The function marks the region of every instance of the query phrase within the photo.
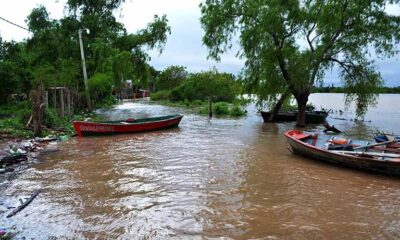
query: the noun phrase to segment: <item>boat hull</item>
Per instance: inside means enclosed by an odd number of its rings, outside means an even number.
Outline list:
[[[78,136],[96,135],[107,134],[132,133],[138,132],[151,131],[168,128],[175,127],[179,124],[183,116],[181,115],[173,115],[159,118],[152,118],[155,120],[149,119],[139,119],[132,123],[101,123],[78,121],[74,121],[73,125]]]
[[[306,112],[305,122],[308,123],[323,123],[326,119],[328,115],[329,114],[323,111],[315,111],[313,112]],[[275,120],[272,122],[289,122],[296,121],[297,119],[297,112],[280,112],[275,116]],[[272,114],[271,112],[267,112],[261,111],[261,115],[263,118],[264,122],[271,122],[269,119]]]
[[[317,160],[340,166],[356,169],[383,174],[400,176],[400,159],[396,160],[380,160],[376,158],[353,155],[347,155],[336,153],[319,148],[293,137],[291,133],[297,130],[293,130],[285,133],[285,137],[287,138],[287,141],[294,153],[300,155],[308,157]]]

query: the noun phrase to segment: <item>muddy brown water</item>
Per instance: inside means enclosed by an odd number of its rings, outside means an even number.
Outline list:
[[[248,117],[236,119],[214,119],[210,121],[190,111],[141,102],[122,104],[113,109],[102,112],[107,118],[116,119],[133,115],[146,117],[180,112],[185,115],[179,127],[155,132],[98,137],[76,138],[60,144],[60,151],[42,157],[42,162],[20,174],[2,194],[10,199],[6,204],[17,205],[19,198],[30,195],[35,189],[43,189],[42,193],[25,209],[9,220],[1,215],[2,227],[16,226],[19,232],[18,237],[41,239],[57,238],[78,239],[184,239],[225,238],[242,239],[259,238],[270,239],[400,239],[400,178],[389,177],[352,170],[321,163],[294,155],[289,150],[282,133],[294,127],[294,123],[264,124],[253,106],[249,106]],[[380,100],[380,104],[365,116],[372,122],[355,122],[336,120],[330,117],[329,121],[340,129],[345,129],[347,136],[368,138],[376,128],[395,131],[400,121],[399,107],[394,111],[385,103],[394,100],[400,101],[399,95],[383,95]],[[337,102],[333,106],[340,109],[341,95],[313,95],[311,100],[329,106],[335,96]],[[351,110],[343,115],[335,113],[331,116],[352,117]],[[310,127],[322,129],[319,125]]]

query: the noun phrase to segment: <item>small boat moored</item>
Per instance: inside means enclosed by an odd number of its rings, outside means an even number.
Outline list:
[[[167,128],[174,127],[178,126],[183,116],[181,115],[167,115],[169,116],[156,117],[152,118],[132,119],[132,118],[125,120],[120,121],[100,122],[73,121],[73,125],[78,136],[92,135],[105,134],[130,133],[137,132],[149,131]]]
[[[308,123],[323,123],[326,119],[328,116],[328,112],[324,111],[307,111],[306,113],[305,122]],[[297,119],[297,111],[281,111],[283,112],[278,112],[278,113],[275,117],[274,123],[275,122],[289,122],[296,121]],[[270,112],[261,111],[261,115],[263,118],[264,122],[271,122],[270,119],[272,113]]]
[[[400,155],[397,149],[383,147],[383,145],[396,142],[396,140],[360,146],[351,144],[347,141],[340,142],[339,144],[329,144],[327,148],[327,140],[321,140],[317,134],[312,134],[297,130],[290,130],[284,134],[291,148],[295,154],[302,155],[314,159],[342,166],[374,172],[384,174],[400,176]]]

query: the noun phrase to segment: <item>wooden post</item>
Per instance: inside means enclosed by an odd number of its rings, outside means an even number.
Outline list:
[[[67,110],[68,116],[71,116],[71,97],[70,90],[66,88],[67,96]]]
[[[63,118],[65,114],[64,101],[64,88],[60,88],[60,101],[61,111],[61,115]]]
[[[44,101],[44,105],[46,110],[48,109],[49,104],[48,95],[48,91],[44,91],[44,98],[43,96]]]
[[[57,90],[55,86],[53,89],[54,90],[53,97],[53,106],[55,110],[57,107],[57,95],[56,97],[57,93]]]
[[[40,115],[41,111],[40,106],[41,105],[40,100],[40,96],[37,90],[32,90],[30,94],[30,97],[32,105],[32,116],[34,132],[34,136],[40,136],[41,134],[41,119]]]
[[[208,109],[209,119],[213,118],[212,117],[212,99],[210,96],[208,99]]]
[[[70,103],[71,107],[71,116],[73,116],[74,112],[74,95],[73,95],[70,97],[71,101],[71,105]]]

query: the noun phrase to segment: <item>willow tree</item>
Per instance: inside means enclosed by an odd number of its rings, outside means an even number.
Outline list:
[[[399,0],[279,0],[257,1],[229,0],[207,0],[200,5],[202,14],[201,22],[205,32],[203,39],[204,44],[209,48],[209,57],[219,60],[221,55],[232,46],[231,40],[239,35],[241,49],[237,55],[245,59],[244,78],[251,86],[271,88],[262,92],[277,93],[282,92],[287,88],[297,101],[299,114],[297,120],[299,126],[305,126],[305,117],[306,105],[313,86],[323,81],[324,73],[328,70],[333,68],[338,69],[342,82],[347,94],[347,101],[356,100],[357,116],[363,115],[366,111],[368,105],[375,102],[377,89],[383,85],[383,81],[376,69],[374,61],[368,55],[375,54],[379,57],[392,57],[396,52],[395,44],[398,43],[400,33],[399,28],[400,20],[398,16],[389,15],[385,10],[387,4],[397,4]]]

